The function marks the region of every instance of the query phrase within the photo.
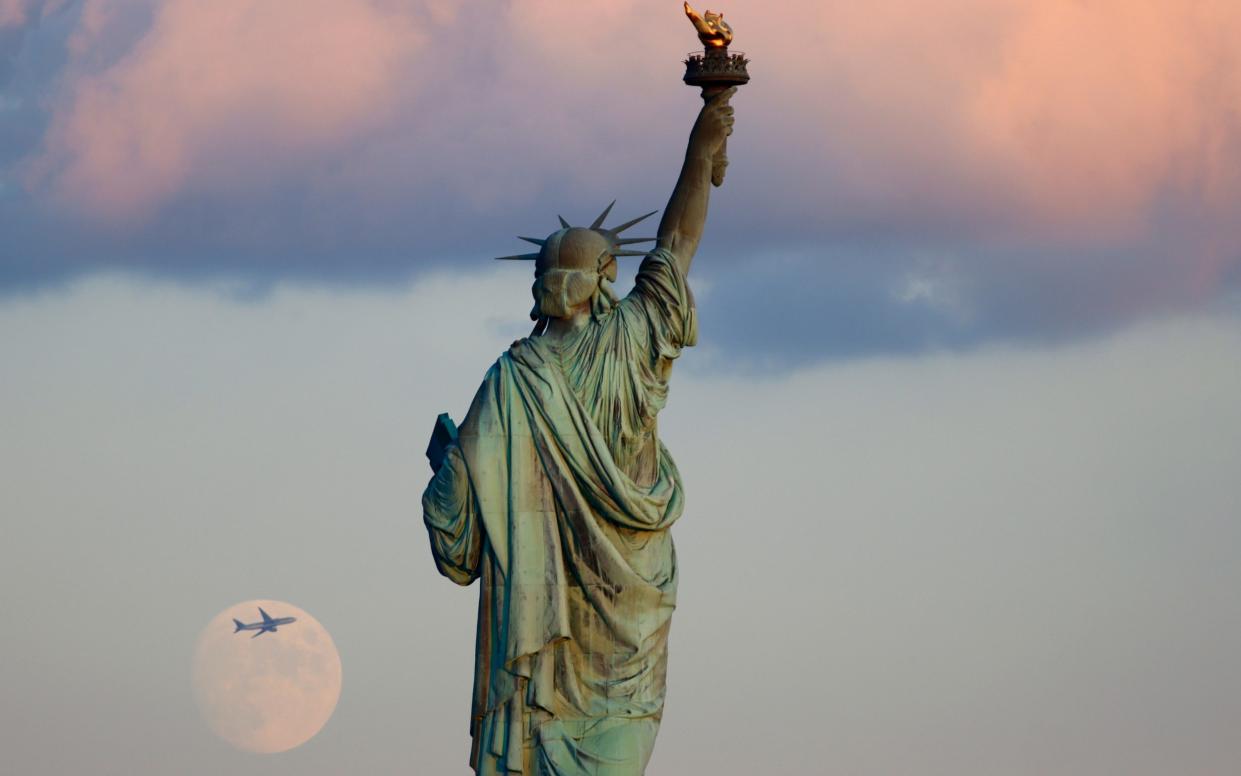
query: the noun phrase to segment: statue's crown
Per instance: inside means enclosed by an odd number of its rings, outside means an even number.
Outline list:
[[[603,224],[616,202],[612,201],[589,227],[573,227],[562,217],[558,217],[562,227],[545,238],[518,236],[523,240],[539,246],[539,252],[497,257],[500,260],[521,260],[536,261],[536,275],[552,268],[585,269],[589,267],[589,260],[594,260],[598,269],[598,259],[604,253],[614,256],[645,256],[647,251],[625,249],[621,246],[652,241],[656,238],[621,238],[621,233],[657,212],[652,211],[614,227],[604,227]]]

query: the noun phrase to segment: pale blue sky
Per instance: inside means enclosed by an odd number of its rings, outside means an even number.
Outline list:
[[[650,774],[795,774],[1225,775],[1241,756],[1233,725],[1241,709],[1238,503],[1241,462],[1241,334],[1232,316],[1169,320],[1085,344],[865,360],[771,376],[728,376],[700,367],[727,354],[694,348],[679,363],[661,430],[685,477],[689,506],[674,530],[683,580],[672,635],[667,713]],[[527,324],[498,311],[525,287],[519,273],[497,272],[428,278],[400,295],[282,288],[257,304],[202,289],[113,278],[0,305],[0,357],[6,365],[0,457],[6,659],[0,663],[0,744],[14,773],[465,774],[476,594],[436,575],[417,504],[429,473],[421,453],[436,413],[462,415],[486,366]],[[273,758],[242,754],[217,741],[193,709],[189,668],[197,633],[223,607],[257,596],[284,599],[308,610],[330,630],[343,657],[344,691],[334,719],[305,747]],[[441,335],[446,320],[464,324],[450,342]]]

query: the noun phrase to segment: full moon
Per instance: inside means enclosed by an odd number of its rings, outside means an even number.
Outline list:
[[[198,638],[193,663],[193,685],[196,702],[210,728],[225,741],[239,749],[259,753],[276,753],[295,748],[315,736],[333,714],[340,694],[342,673],[339,655],[329,633],[312,615],[288,603],[272,600],[250,600],[231,606],[214,617]],[[237,630],[234,619],[244,624],[261,623],[260,606],[273,618],[295,617],[295,622],[278,625],[275,631],[255,636],[256,630]]]

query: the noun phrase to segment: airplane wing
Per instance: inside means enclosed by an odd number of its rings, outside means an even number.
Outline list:
[[[261,635],[269,631],[266,629],[261,629],[256,631],[254,635],[250,638],[252,639],[256,638]]]
[[[271,623],[274,619],[260,607],[258,609],[261,615],[265,624]]]

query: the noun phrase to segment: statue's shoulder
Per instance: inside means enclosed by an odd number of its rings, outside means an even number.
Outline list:
[[[523,337],[512,342],[508,350],[501,354],[497,360],[494,366],[497,367],[506,362],[511,362],[514,358],[519,358],[533,349],[533,338],[529,337]]]
[[[538,368],[546,363],[547,357],[545,343],[539,337],[526,337],[513,341],[508,350],[500,355],[493,368],[502,371],[519,367]]]

